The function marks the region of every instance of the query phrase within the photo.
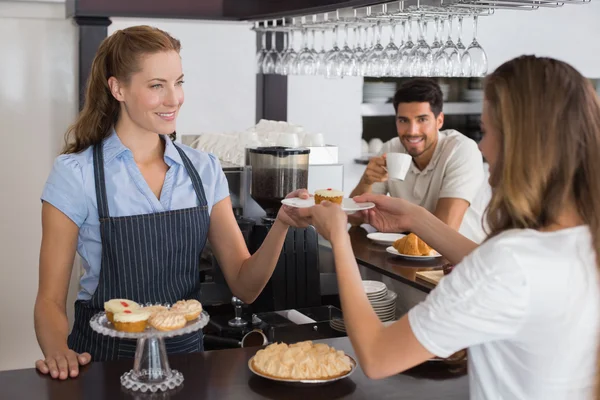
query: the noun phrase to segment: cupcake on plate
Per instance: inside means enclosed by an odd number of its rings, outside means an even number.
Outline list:
[[[104,307],[106,314],[108,320],[112,323],[114,322],[113,319],[114,314],[128,310],[135,310],[140,308],[139,304],[133,301],[126,299],[113,299],[104,303]]]
[[[146,306],[142,307],[142,310],[147,311],[151,313],[151,316],[163,311],[167,311],[169,309],[168,308],[162,305],[149,305],[151,306]]]
[[[124,332],[128,332],[133,333],[142,332],[146,329],[148,320],[152,314],[148,311],[146,311],[141,308],[137,308],[139,309],[131,310],[127,309],[121,312],[115,313],[113,317],[114,322],[113,323],[116,330]]]
[[[327,189],[323,189],[315,191],[314,196],[315,204],[319,204],[323,201],[327,201],[341,205],[344,195],[344,193],[340,191],[329,188]]]
[[[178,313],[173,311],[162,311],[152,316],[149,320],[150,325],[156,329],[162,331],[170,331],[180,329],[184,327],[187,323],[186,319],[183,314]]]
[[[170,311],[179,313],[183,315],[187,321],[193,320],[199,317],[199,316],[202,311],[202,306],[200,302],[194,299],[188,300],[181,300],[177,302],[171,307]]]

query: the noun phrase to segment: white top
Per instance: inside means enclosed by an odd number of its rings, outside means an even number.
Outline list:
[[[480,243],[486,237],[481,222],[485,207],[489,201],[489,191],[483,190],[484,186],[489,186],[484,178],[483,158],[476,142],[455,130],[446,130],[438,132],[438,140],[432,158],[426,168],[421,171],[413,162],[404,180],[390,180],[386,182],[376,183],[372,186],[372,192],[378,194],[389,194],[394,197],[398,197],[419,205],[431,212],[435,211],[439,198],[459,198],[468,201],[471,205],[465,214],[459,231],[470,239]],[[397,137],[384,144],[380,154],[392,152],[407,153],[399,138]],[[478,196],[488,196],[487,199],[479,200]]]
[[[511,230],[487,241],[465,258],[428,296],[426,300],[410,310],[408,315],[411,328],[419,342],[432,353],[440,357],[446,357],[462,349],[468,348],[470,399],[498,399],[557,400],[592,399],[596,362],[600,313],[600,293],[595,254],[587,225],[554,232],[540,232],[532,230]]]

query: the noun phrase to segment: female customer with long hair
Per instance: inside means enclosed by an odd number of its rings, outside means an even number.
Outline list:
[[[376,208],[368,212],[368,219],[388,224],[390,231],[412,231],[457,266],[428,296],[393,325],[384,327],[372,309],[364,292],[347,233],[346,216],[336,205],[327,204],[294,212],[310,220],[332,243],[346,328],[364,371],[373,378],[381,378],[401,372],[435,356],[446,357],[461,349],[468,348],[471,399],[593,399],[598,373],[598,342],[600,311],[600,297],[598,268],[600,244],[600,103],[591,83],[568,64],[553,59],[524,56],[505,63],[486,79],[482,123],[485,134],[479,146],[490,166],[492,197],[486,213],[490,229],[488,239],[479,246],[465,238],[422,208],[400,199],[371,195],[358,196],[355,200],[376,202]]]
[[[251,257],[233,214],[226,178],[216,157],[175,143],[167,136],[174,133],[176,120],[184,99],[180,42],[163,31],[145,25],[119,30],[103,41],[93,61],[83,109],[74,125],[68,131],[68,141],[62,155],[57,158],[42,195],[42,219],[43,231],[40,260],[40,282],[35,307],[35,325],[37,337],[45,358],[35,364],[40,371],[61,379],[77,376],[79,364],[134,356],[136,342],[110,338],[92,331],[89,322],[92,316],[103,309],[104,302],[117,298],[130,299],[139,303],[172,303],[184,299],[201,299],[198,263],[205,243],[209,240],[232,292],[246,303],[251,303],[263,289],[275,268],[288,228],[294,221],[282,210],[260,249]],[[84,271],[75,305],[75,322],[69,335],[66,312],[66,300],[75,251],[82,257]],[[203,350],[202,331],[166,340],[169,353],[199,351]],[[291,195],[308,197],[303,189]]]

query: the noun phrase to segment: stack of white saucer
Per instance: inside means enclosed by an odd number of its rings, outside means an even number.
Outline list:
[[[387,288],[387,287],[383,282],[375,281],[363,281],[363,285],[368,298],[375,312],[382,322],[391,321],[395,320],[396,315],[396,302],[397,294]],[[342,332],[346,332],[346,331],[343,319],[333,319],[329,322],[332,329]]]

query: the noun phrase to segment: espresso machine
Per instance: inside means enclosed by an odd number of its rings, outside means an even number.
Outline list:
[[[341,316],[341,311],[335,307],[321,305],[318,235],[314,227],[302,228],[289,228],[280,257],[271,278],[257,299],[251,304],[245,304],[235,297],[230,297],[234,312],[233,319],[230,311],[227,316],[211,316],[212,331],[205,336],[206,342],[216,343],[220,346],[243,346],[245,336],[258,329],[265,334],[268,341],[281,340],[300,340],[333,337],[329,322],[334,317]],[[230,187],[231,197],[237,221],[250,252],[254,253],[262,244],[276,219],[284,198],[293,191],[307,187],[310,149],[273,147],[246,148],[246,165],[242,168],[224,168]],[[213,275],[216,282],[227,286],[217,261],[213,258]],[[233,310],[229,304],[223,304],[228,310]]]

